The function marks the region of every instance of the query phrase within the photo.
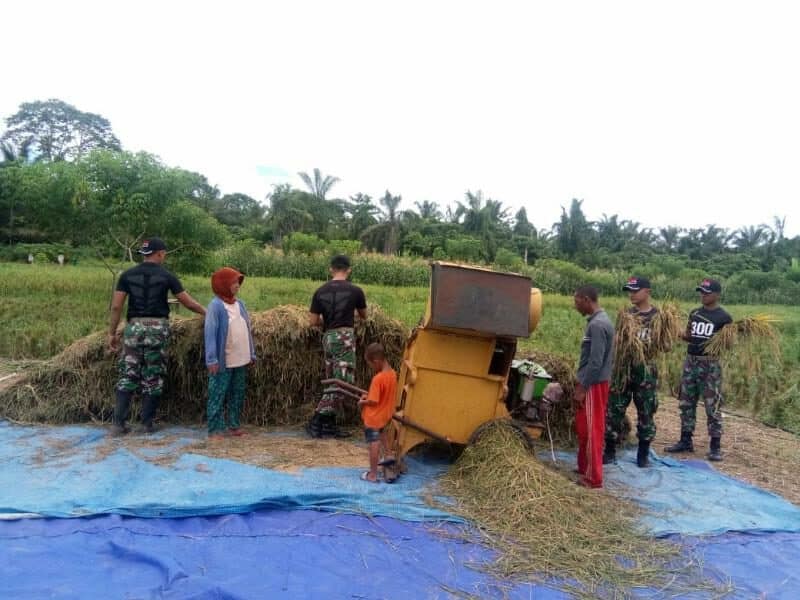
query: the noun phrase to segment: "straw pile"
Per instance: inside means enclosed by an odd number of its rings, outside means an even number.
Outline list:
[[[631,369],[635,366],[645,364],[653,364],[659,357],[669,353],[680,336],[685,319],[675,303],[663,303],[650,323],[648,336],[642,336],[642,321],[626,308],[621,308],[618,312],[615,329],[612,382],[622,382],[629,380]]]
[[[287,305],[251,315],[258,361],[250,368],[247,396],[243,413],[243,422],[256,425],[300,423],[309,416],[320,396],[323,367],[320,330],[309,327],[307,308]],[[61,423],[110,420],[113,409],[113,391],[117,376],[116,357],[106,354],[104,334],[96,333],[77,341],[41,367],[25,376],[13,386],[0,392],[0,415],[17,421]],[[203,355],[203,323],[201,319],[184,319],[171,322],[168,373],[159,415],[162,420],[178,423],[200,423],[204,417],[207,398],[207,375]],[[375,307],[369,307],[367,319],[355,321],[359,355],[369,342],[383,343],[392,365],[399,366],[407,334],[405,327]],[[365,388],[371,376],[361,354],[356,360],[356,383]],[[357,417],[355,406],[348,403],[341,415],[344,422],[354,421]]]
[[[665,596],[707,586],[698,579],[687,558],[681,558],[678,545],[648,537],[636,526],[637,506],[597,490],[590,490],[577,486],[562,474],[546,467],[528,452],[512,430],[499,424],[466,450],[440,482],[440,491],[456,500],[455,511],[478,528],[479,541],[497,550],[498,556],[494,562],[476,566],[499,577],[555,584],[577,596],[592,597],[628,597],[633,587],[644,586],[656,588]],[[446,508],[452,511],[455,507],[449,503]]]

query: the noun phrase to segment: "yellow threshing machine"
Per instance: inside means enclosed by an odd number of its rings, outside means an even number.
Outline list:
[[[510,413],[518,399],[515,389],[509,394],[508,380],[519,337],[527,338],[537,325],[542,314],[542,296],[528,277],[443,262],[433,262],[427,310],[420,325],[414,329],[406,345],[400,369],[394,425],[394,453],[400,468],[407,452],[420,443],[433,439],[465,446],[484,424],[497,419],[511,419]],[[538,424],[522,423],[534,438],[542,432]]]

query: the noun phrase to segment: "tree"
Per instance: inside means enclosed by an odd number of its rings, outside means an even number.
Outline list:
[[[338,177],[330,176],[323,176],[318,168],[314,168],[313,173],[313,179],[305,172],[299,172],[298,174],[308,188],[311,194],[320,200],[325,200],[328,193],[333,186],[340,181]]]
[[[383,208],[383,220],[365,229],[361,234],[360,238],[366,247],[374,250],[381,248],[383,253],[388,255],[395,254],[398,250],[400,242],[400,223],[397,209],[402,199],[401,195],[393,196],[387,189],[384,196],[380,198],[379,202]]]
[[[678,247],[682,230],[681,228],[674,226],[667,226],[658,230],[657,244],[669,252],[675,251]]]
[[[11,244],[14,238],[15,212],[18,199],[19,183],[21,177],[20,168],[31,162],[30,150],[33,140],[27,139],[17,148],[9,142],[0,142],[0,167],[3,171],[0,180],[0,205],[8,208],[8,240]]]
[[[424,220],[435,221],[440,221],[442,218],[442,213],[437,203],[426,200],[419,202],[415,202],[415,205],[420,218]]]
[[[771,233],[766,225],[751,225],[740,228],[735,232],[733,241],[735,246],[741,250],[752,250],[765,243],[770,239],[769,233]]]
[[[116,150],[120,150],[120,142],[113,133],[109,121],[100,115],[84,112],[60,100],[52,99],[45,101],[37,101],[22,104],[17,112],[6,120],[8,128],[2,137],[2,142],[9,142],[20,148],[28,142],[31,146],[31,153],[39,159],[48,161],[65,160],[74,160],[88,154],[91,150],[100,148]]]
[[[559,250],[568,257],[572,258],[581,253],[590,245],[593,236],[592,225],[586,218],[582,210],[582,200],[572,199],[569,212],[562,206],[561,220],[553,226],[556,231],[556,240]]]

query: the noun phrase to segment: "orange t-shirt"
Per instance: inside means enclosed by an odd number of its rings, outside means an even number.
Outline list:
[[[377,405],[367,405],[362,407],[362,417],[365,427],[372,429],[382,429],[391,419],[395,409],[395,401],[397,382],[397,377],[394,370],[388,370],[377,373],[373,378],[366,399],[378,401]]]

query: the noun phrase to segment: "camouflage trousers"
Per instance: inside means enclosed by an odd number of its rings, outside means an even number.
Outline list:
[[[654,416],[658,408],[657,390],[658,382],[658,373],[656,365],[639,365],[631,368],[629,376],[626,381],[614,382],[609,397],[606,422],[606,439],[612,440],[616,443],[625,442],[619,438],[627,409],[632,399],[637,411],[637,436],[639,440],[648,442],[654,439],[656,432],[656,426]]]
[[[326,379],[335,378],[350,383],[354,383],[355,360],[355,334],[353,328],[341,328],[327,331],[323,335],[324,367]],[[333,391],[324,391],[321,399],[316,408],[316,413],[323,414],[335,414],[343,399],[343,394]]]
[[[681,433],[693,433],[696,423],[696,410],[699,399],[703,399],[707,417],[707,424],[709,437],[720,437],[723,431],[721,406],[723,402],[722,387],[722,370],[719,360],[704,356],[698,356],[688,355],[684,362],[679,397],[679,405],[681,420]]]
[[[122,337],[122,351],[119,363],[119,377],[116,390],[131,393],[141,390],[142,395],[147,395],[158,398],[162,393],[166,364],[169,335],[169,324],[167,319],[137,319],[127,323]]]

